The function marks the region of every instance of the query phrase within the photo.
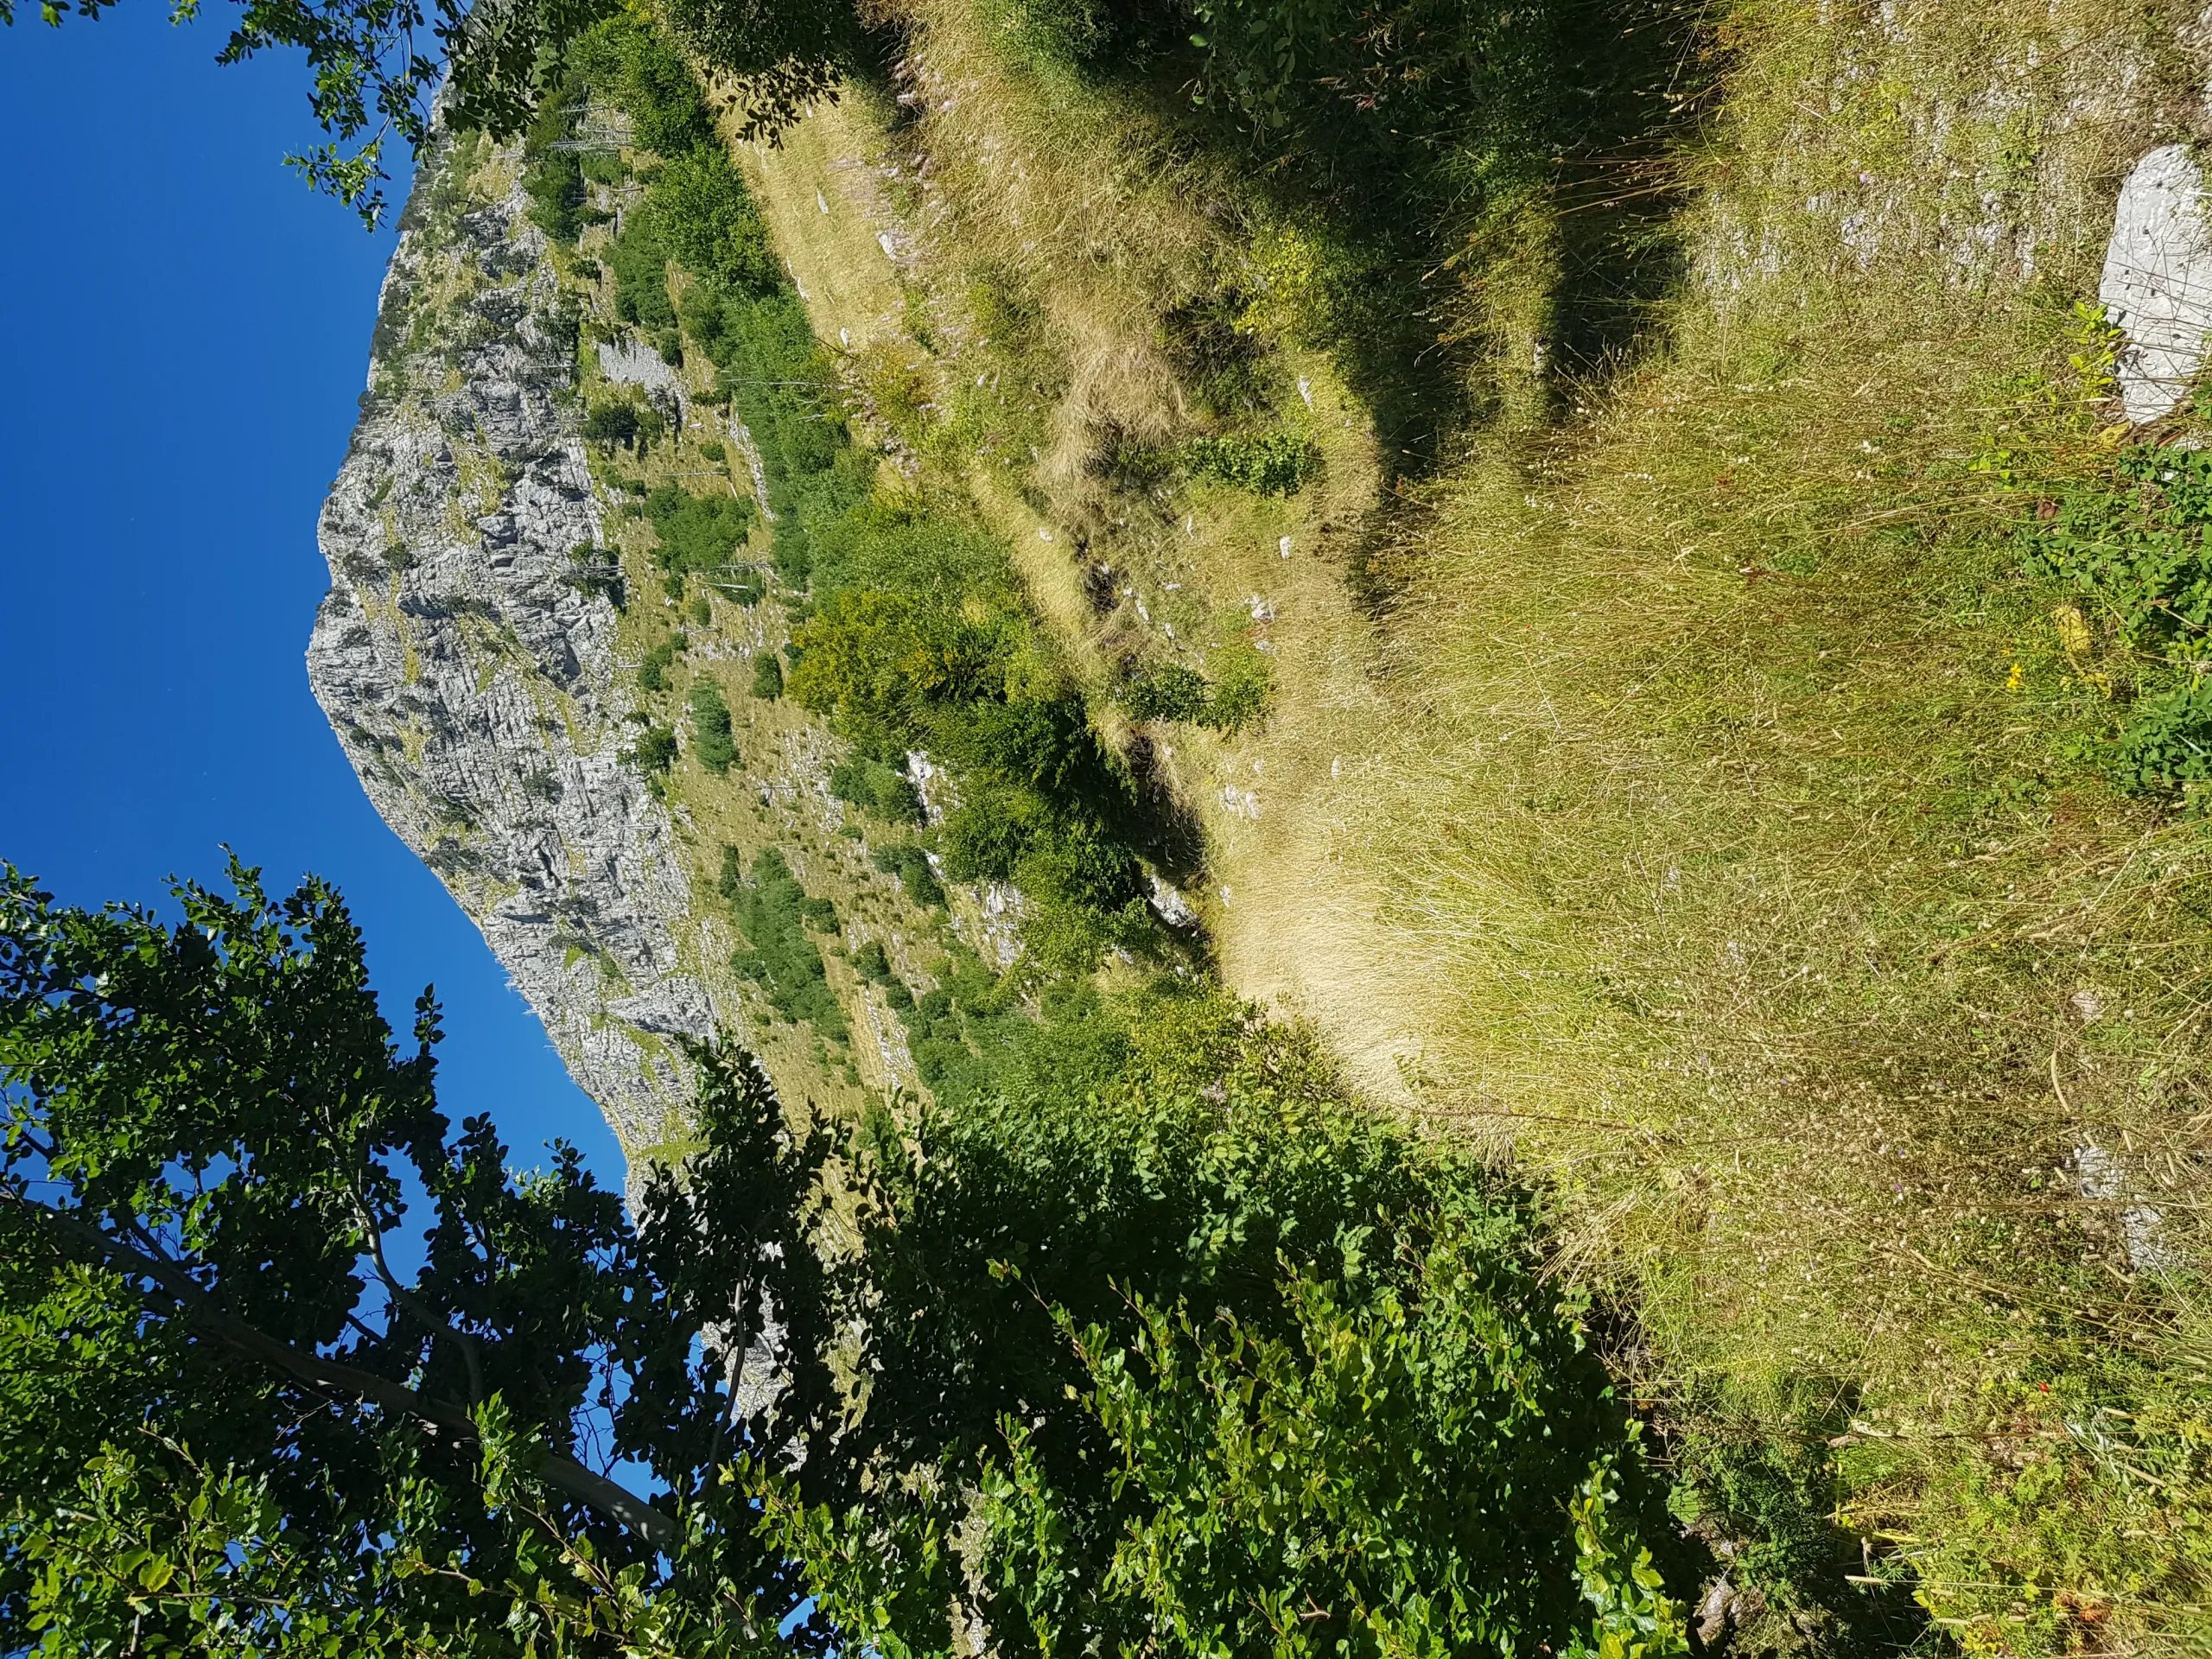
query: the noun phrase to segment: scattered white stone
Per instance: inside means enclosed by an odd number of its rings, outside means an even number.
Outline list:
[[[1297,389],[1301,399],[1310,410],[1313,404],[1310,378],[1300,375],[1297,381]]]
[[[1275,619],[1276,612],[1271,602],[1258,594],[1249,596],[1248,602],[1249,613],[1255,621],[1264,622],[1271,621]]]
[[[822,215],[826,216],[830,213],[830,208],[823,192],[817,188],[816,194],[818,210]]]
[[[2183,1265],[2182,1255],[2164,1236],[2164,1217],[2156,1207],[2139,1201],[2127,1204],[2120,1215],[2122,1242],[2131,1267],[2139,1273],[2173,1272]],[[2133,1196],[2120,1158],[2092,1141],[2077,1147],[2075,1156],[2078,1190],[2084,1201],[2108,1204]]]
[[[1278,543],[1278,551],[1281,558],[1287,560],[1292,556],[1292,538],[1286,535],[1280,537]]]
[[[1149,874],[1151,887],[1150,905],[1156,913],[1169,925],[1180,928],[1192,925],[1198,920],[1196,912],[1183,894],[1174,887],[1154,873]]]
[[[2108,318],[2126,337],[2116,365],[2126,418],[2138,423],[2160,418],[2181,402],[2203,361],[2206,334],[2212,330],[2212,232],[2208,232],[2202,173],[2183,146],[2169,144],[2152,150],[2139,161],[2121,188],[2099,290]]]

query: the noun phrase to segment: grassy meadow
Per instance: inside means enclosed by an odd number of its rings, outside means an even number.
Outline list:
[[[904,448],[961,470],[1115,739],[1191,830],[1183,868],[1230,986],[1317,1024],[1376,1104],[1522,1160],[1553,1196],[1560,1271],[1605,1287],[1612,1345],[1677,1473],[1677,1518],[1736,1551],[1737,1643],[1773,1652],[1954,1642],[1972,1652],[2183,1652],[2212,1637],[2212,1337],[2198,1281],[2205,1197],[2208,840],[2186,779],[2152,787],[2113,764],[2150,671],[2123,610],[2053,577],[2024,539],[2063,502],[2113,498],[2131,444],[2194,442],[2194,413],[2149,435],[2113,430],[2109,334],[2092,308],[2113,188],[2145,148],[2192,135],[2191,21],[2161,5],[1727,6],[1681,16],[1561,8],[1560,31],[1617,31],[1593,63],[1659,54],[1531,175],[1495,159],[1487,202],[1442,198],[1425,241],[1376,253],[1360,212],[1293,156],[1262,168],[1229,124],[1191,109],[1173,59],[1107,74],[1055,48],[1043,10],[914,0],[894,70],[746,163],[826,340],[845,333],[851,382]],[[1209,672],[1256,640],[1269,658],[1266,716],[1232,730],[1131,715],[1114,688],[1162,661]],[[1275,432],[1313,446],[1313,475],[1280,496],[1143,464],[1194,440]],[[1401,335],[1374,321],[1413,257],[1441,381],[1376,391]]]

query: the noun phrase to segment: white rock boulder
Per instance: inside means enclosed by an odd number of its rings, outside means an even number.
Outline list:
[[[2150,151],[2138,163],[2122,186],[2099,290],[2107,315],[2125,336],[2116,366],[2126,418],[2137,424],[2162,417],[2182,402],[2203,361],[2207,333],[2212,333],[2212,227],[2208,227],[2202,172],[2184,146],[2169,144]]]

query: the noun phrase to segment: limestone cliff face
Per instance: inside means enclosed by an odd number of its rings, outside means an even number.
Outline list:
[[[660,1138],[690,1093],[672,1036],[708,1034],[716,1014],[706,986],[678,967],[691,896],[668,812],[620,753],[635,731],[615,659],[618,614],[607,596],[578,582],[574,551],[605,544],[580,429],[575,318],[527,220],[512,154],[462,139],[426,158],[384,289],[365,411],[321,517],[319,538],[333,578],[307,653],[313,690],[381,816],[439,875],[478,925],[583,1085],[632,1147]]]

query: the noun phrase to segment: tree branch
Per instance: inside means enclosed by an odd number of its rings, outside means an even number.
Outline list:
[[[426,1421],[473,1442],[479,1436],[468,1411],[357,1366],[321,1356],[282,1340],[219,1308],[179,1262],[147,1252],[79,1217],[9,1192],[5,1201],[67,1254],[80,1260],[92,1255],[123,1274],[149,1281],[194,1323],[226,1347],[326,1395],[347,1396],[391,1413]],[[540,1473],[550,1487],[625,1527],[657,1551],[671,1552],[681,1543],[683,1531],[675,1519],[574,1459],[546,1448]]]

